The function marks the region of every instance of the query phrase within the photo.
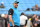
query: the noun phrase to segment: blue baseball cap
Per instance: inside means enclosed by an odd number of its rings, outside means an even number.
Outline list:
[[[14,1],[14,3],[20,3],[18,1]]]

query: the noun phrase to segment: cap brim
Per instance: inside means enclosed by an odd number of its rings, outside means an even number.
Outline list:
[[[18,1],[17,3],[19,3]]]

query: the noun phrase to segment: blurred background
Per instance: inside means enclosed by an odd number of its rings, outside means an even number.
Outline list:
[[[37,23],[39,27],[40,23],[39,25],[40,21],[40,0],[16,0],[20,2],[19,3],[17,10],[18,10],[20,15],[22,14],[20,13],[24,13],[26,17],[27,15],[29,21],[29,18],[33,19],[32,18],[34,16],[36,15],[36,18],[38,19],[38,23]],[[1,21],[3,24],[3,22],[7,22],[6,23],[6,25],[4,25],[2,24],[4,27],[9,23],[8,18],[8,13],[9,9],[13,6],[13,1],[17,1],[15,0],[0,0],[0,27],[3,27],[1,25]],[[33,23],[33,25],[37,25],[35,24]],[[31,21],[32,23],[32,20]],[[33,20],[33,21],[34,21],[35,20]],[[34,14],[35,14],[35,15],[34,15]],[[5,23],[4,23],[4,24],[5,24]]]

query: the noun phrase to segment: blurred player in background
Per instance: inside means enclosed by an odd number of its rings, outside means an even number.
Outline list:
[[[20,20],[20,27],[25,27],[26,20],[28,20],[27,15],[26,17],[24,13],[21,13]]]
[[[34,13],[31,20],[31,27],[35,26],[33,24],[33,23],[35,20],[36,15]]]
[[[5,21],[5,27],[7,27],[7,25],[9,22],[8,15],[6,13],[4,17]]]

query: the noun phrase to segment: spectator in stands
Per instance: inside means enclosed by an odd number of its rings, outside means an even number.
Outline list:
[[[28,7],[26,11],[30,11],[30,9]]]
[[[40,12],[40,7],[38,8],[39,10]]]
[[[35,11],[39,11],[38,6],[36,3],[35,7]]]
[[[33,12],[35,10],[33,5],[32,10]]]
[[[1,2],[1,4],[0,8],[4,8],[3,2]]]
[[[39,11],[40,8],[39,8],[37,4],[36,5],[32,7],[32,11]]]
[[[20,27],[25,27],[26,20],[28,20],[28,19],[23,12],[22,14],[21,12],[20,21]]]
[[[35,20],[36,15],[34,13],[31,20],[31,27],[33,27],[33,23]]]
[[[36,9],[34,10],[40,11],[40,6],[39,8],[37,4],[35,5]]]

